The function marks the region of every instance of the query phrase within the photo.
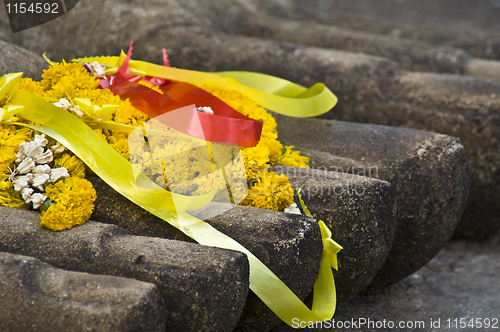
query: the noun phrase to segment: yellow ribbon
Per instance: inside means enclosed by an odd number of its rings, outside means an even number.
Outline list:
[[[90,98],[74,98],[74,101],[85,114],[89,117],[93,119],[104,118],[111,116],[119,107],[119,105],[103,105],[100,107],[96,105],[92,105]]]
[[[208,73],[162,66],[142,61],[130,60],[129,65],[130,72],[135,75],[156,77],[198,85],[208,82],[217,83],[230,89],[238,91],[248,96],[265,108],[284,115],[295,117],[311,117],[320,115],[329,111],[337,102],[337,98],[323,83],[317,83],[308,89],[304,87],[286,80],[265,74],[249,72],[235,71]],[[87,63],[96,62],[110,66],[106,71],[106,75],[114,74],[123,62],[125,55],[122,51],[121,57],[90,57],[73,60]],[[225,79],[232,78],[239,82]]]
[[[324,248],[319,274],[315,286],[312,311],[271,271],[256,257],[239,243],[215,229],[203,221],[191,216],[186,211],[200,208],[211,201],[216,192],[194,197],[182,196],[160,188],[152,181],[137,170],[82,121],[69,113],[24,90],[18,90],[10,97],[9,105],[22,105],[20,114],[23,118],[42,125],[37,126],[20,123],[16,124],[33,128],[54,138],[74,153],[115,190],[146,210],[174,226],[201,244],[240,251],[247,255],[250,265],[250,289],[279,317],[290,326],[296,326],[297,322],[313,323],[329,319],[334,315],[336,298],[331,268],[332,264],[331,251]],[[237,89],[250,92],[262,106],[277,110],[269,105],[277,106],[282,112],[286,111],[285,105],[292,105],[294,100],[298,102],[330,98],[320,109],[325,112],[335,104],[336,100],[331,98],[332,94],[326,88],[315,94],[314,89],[306,89],[301,93],[291,96],[301,90],[298,86],[282,79],[283,86],[272,94],[237,84]],[[234,84],[215,74],[200,73],[174,69],[174,73],[179,77],[185,75],[190,83],[199,82],[217,77],[234,88]],[[170,73],[173,68],[153,65],[141,62],[133,62],[140,64],[147,75],[160,77],[167,76],[165,70]],[[242,73],[240,80],[248,79],[248,85],[261,74]],[[320,223],[325,247],[325,226]],[[81,59],[90,62],[97,61],[104,64],[100,57],[95,60]],[[103,121],[95,124],[117,125]],[[262,84],[270,91],[272,84]],[[148,71],[160,69],[160,73]],[[271,82],[280,79],[270,78]],[[199,80],[194,78],[200,74]],[[136,184],[140,179],[141,185]],[[283,101],[283,105],[277,101]]]
[[[314,286],[313,309],[315,304],[324,310],[323,315],[331,314],[332,318],[336,308],[336,293],[333,274],[331,268],[338,270],[337,253],[343,248],[331,238],[332,234],[330,230],[322,220],[317,221],[321,231],[323,247],[322,259],[318,278]],[[301,189],[299,189],[297,194],[302,208],[305,215],[312,218],[313,216],[307,208],[301,196]]]
[[[12,73],[4,75],[0,79],[0,103],[2,104],[6,103],[4,101],[9,99],[12,94],[17,90],[17,84],[23,73]],[[11,118],[16,114],[20,112],[24,107],[19,105],[10,104],[0,108],[0,122],[6,121]]]
[[[88,126],[70,113],[51,104],[25,90],[18,90],[11,98],[10,102],[13,104],[26,106],[19,114],[25,119],[40,124],[46,128],[18,123],[40,131],[54,138],[75,154],[116,191],[120,193],[139,206],[149,206],[160,210],[181,211],[189,211],[201,208],[210,202],[216,193],[215,191],[208,194],[193,197],[180,195],[161,189],[145,176],[140,177],[141,186],[137,185],[138,177],[141,173],[136,169]],[[146,189],[147,187],[156,189]]]

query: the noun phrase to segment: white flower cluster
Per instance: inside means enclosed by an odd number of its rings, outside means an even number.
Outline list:
[[[17,166],[11,172],[9,179],[13,184],[14,190],[21,192],[22,197],[27,204],[32,203],[33,209],[37,209],[43,204],[47,197],[41,193],[45,190],[45,186],[50,183],[53,183],[61,179],[69,176],[67,169],[63,167],[59,168],[52,168],[48,165],[53,159],[53,154],[64,151],[65,147],[58,143],[45,151],[45,147],[48,142],[44,134],[36,135],[33,141],[28,142],[22,142],[19,146],[19,151],[16,155],[17,157],[16,161]]]
[[[301,212],[299,208],[298,208],[296,203],[293,203],[284,209],[284,212],[287,213],[297,214],[301,214]]]
[[[214,114],[213,109],[212,111],[211,107],[206,106],[204,107],[196,107],[195,110],[197,110],[197,111],[209,114]]]
[[[82,117],[84,114],[78,105],[72,105],[67,99],[63,98],[62,98],[58,101],[60,102],[55,102],[54,105],[56,106],[72,112],[80,117]]]
[[[91,71],[91,73],[101,79],[105,79],[106,78],[105,71],[107,68],[111,68],[113,66],[101,64],[97,63],[99,62],[94,62],[92,63],[83,63],[86,68]]]

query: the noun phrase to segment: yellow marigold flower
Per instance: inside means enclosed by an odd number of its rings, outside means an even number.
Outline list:
[[[261,141],[254,147],[250,147],[242,149],[242,153],[244,160],[248,181],[257,177],[263,172],[270,160],[269,157],[269,148]]]
[[[101,129],[94,129],[95,134],[96,133],[102,138],[106,141],[107,141],[107,137],[112,135],[111,134],[110,132],[109,135],[106,135],[107,132],[109,132],[109,131],[105,131]]]
[[[243,199],[247,196],[248,192],[248,185],[246,179],[244,181],[238,180],[236,180],[230,181],[230,185],[229,189],[231,190],[231,194],[235,204],[240,204]]]
[[[40,82],[34,81],[30,78],[21,78],[19,81],[18,86],[20,89],[24,89],[40,97],[43,97],[45,93],[42,85]]]
[[[29,205],[25,203],[21,196],[20,192],[14,190],[12,183],[8,179],[10,172],[8,169],[6,164],[0,164],[0,205],[9,207],[27,209],[29,208]]]
[[[293,151],[294,146],[286,146],[284,152],[280,158],[278,162],[279,164],[287,166],[292,166],[306,168],[310,168],[307,164],[310,158],[306,156],[301,156],[299,151]]]
[[[128,134],[125,132],[114,131],[112,135],[107,137],[108,142],[110,146],[123,156],[125,158],[128,160],[130,159],[129,153],[128,140]]]
[[[71,98],[75,95],[78,90],[85,89],[96,89],[99,85],[99,81],[95,76],[90,74],[81,63],[66,63],[64,59],[61,63],[55,63],[46,70],[43,71],[41,84],[46,92],[45,97],[49,100],[58,100],[69,96]]]
[[[138,83],[151,89],[161,94],[164,94],[162,90],[157,86],[154,86],[152,83],[140,80]]]
[[[30,207],[24,201],[21,196],[20,192],[14,190],[11,182],[7,180],[8,181],[0,181],[0,205],[16,208],[28,209]]]
[[[166,136],[159,135],[149,136],[149,143],[152,150],[153,164],[149,166],[150,159],[146,150],[143,159],[143,169],[149,169],[158,184],[163,186],[165,184],[164,173],[166,174],[169,188],[177,193],[193,195],[203,194],[209,192],[221,184],[217,185],[218,179],[215,173],[212,173],[212,163],[206,146],[198,147],[191,138],[187,137],[170,138]],[[226,186],[223,180],[221,185]]]
[[[283,146],[278,140],[273,138],[261,137],[261,141],[268,147],[269,151],[269,161],[271,165],[274,165],[278,163],[282,155]]]
[[[285,208],[293,203],[294,191],[286,175],[282,174],[279,175],[274,172],[270,172],[266,170],[255,180],[252,187],[248,191],[247,197],[242,201],[241,205],[251,206],[263,209],[267,209],[279,211],[284,211]]]
[[[64,153],[58,158],[54,159],[54,168],[62,167],[66,168],[70,175],[74,177],[84,178],[86,174],[85,168],[85,164],[81,160],[75,156],[68,153]]]
[[[96,194],[95,190],[90,182],[82,178],[74,177],[69,177],[64,180],[61,180],[54,184],[49,185],[45,190],[45,194],[53,203],[46,209],[41,209],[40,225],[51,230],[58,231],[69,229],[76,225],[80,225],[89,219],[93,211]]]
[[[47,69],[46,69],[42,75],[42,85],[45,90],[48,90],[52,88],[57,84],[64,78],[71,78],[74,82],[78,81],[76,86],[80,89],[90,88],[90,89],[99,87],[99,80],[94,76],[88,72],[85,68],[83,64],[77,62],[67,63],[64,59],[59,63],[55,63]]]
[[[17,129],[12,125],[0,124],[0,164],[4,164],[8,165],[12,163],[16,158],[16,153],[18,150],[20,142],[21,143],[24,141],[29,141],[32,134],[32,130],[25,128],[21,129]]]
[[[277,139],[277,124],[273,116],[268,113],[265,109],[261,107],[254,101],[245,95],[233,90],[229,90],[219,84],[209,83],[205,83],[200,87],[222,100],[237,111],[255,120],[263,122],[263,126],[261,136],[261,141],[265,143],[259,145],[262,149],[264,145],[268,147],[270,163],[275,164],[281,155],[282,146]],[[239,84],[238,82],[232,79],[227,79],[232,82]]]
[[[133,107],[127,99],[121,103],[119,108],[115,111],[114,121],[123,124],[137,126],[143,123],[150,118],[144,113],[140,111]]]
[[[115,95],[108,89],[79,89],[81,90],[75,91],[74,98],[89,98],[94,105],[101,107],[105,104],[112,105],[118,105],[122,103],[122,102],[119,96]]]

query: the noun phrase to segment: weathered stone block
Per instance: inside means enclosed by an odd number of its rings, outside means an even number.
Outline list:
[[[483,238],[495,233],[500,227],[500,207],[496,203],[500,198],[500,171],[498,167],[500,160],[499,148],[500,144],[500,119],[498,115],[500,105],[496,97],[500,85],[494,81],[469,77],[420,73],[409,73],[398,78],[398,83],[391,86],[391,102],[369,101],[357,100],[338,108],[327,115],[329,118],[347,121],[366,122],[422,129],[459,137],[470,159],[471,169],[471,185],[469,199],[456,235],[472,238]]]
[[[241,15],[231,24],[225,26],[223,31],[227,33],[236,33],[253,37],[270,38],[278,42],[286,42],[351,52],[359,52],[384,57],[396,62],[406,69],[418,71],[424,71],[454,73],[465,73],[472,58],[468,53],[460,49],[436,45],[390,35],[377,34],[371,31],[364,31],[360,32],[342,28],[331,24],[319,24],[313,21],[299,20],[289,20],[263,15]]]
[[[397,206],[394,244],[387,260],[372,284],[380,286],[399,280],[416,271],[434,257],[449,239],[455,230],[466,202],[469,187],[470,171],[468,160],[463,147],[458,139],[448,136],[422,131],[373,125],[314,119],[302,119],[277,116],[279,136],[284,145],[294,145],[306,155],[311,157],[311,167],[367,175],[388,181],[394,186]]]
[[[17,72],[23,72],[23,77],[29,77],[37,80],[41,78],[42,70],[48,67],[48,63],[39,55],[31,52],[25,49],[1,40],[0,41],[0,76],[10,73]]]
[[[473,2],[463,3],[458,10],[450,10],[456,3],[452,0],[448,0],[417,2],[400,2],[396,4],[391,0],[385,0],[376,2],[357,2],[349,0],[338,1],[334,3],[323,3],[317,0],[307,1],[292,1],[297,5],[287,12],[282,11],[280,16],[332,25],[354,31],[396,37],[402,39],[419,41],[434,45],[440,45],[465,50],[473,56],[478,58],[493,59],[500,59],[500,45],[498,37],[498,22],[497,18],[498,8],[495,3],[487,0],[480,0]]]
[[[83,331],[107,331],[111,332],[140,331],[165,331],[166,313],[162,295],[157,287],[153,284],[126,278],[97,275],[61,270],[31,257],[0,252],[0,330],[5,332],[24,331],[66,331],[70,332]]]
[[[334,272],[338,303],[343,303],[366,288],[381,268],[388,256],[393,244],[396,218],[396,209],[394,187],[389,183],[378,179],[343,173],[312,169],[281,166],[273,166],[270,170],[286,174],[296,192],[301,188],[301,195],[307,207],[316,219],[323,220],[332,232],[332,238],[344,248],[338,254],[339,270]]]
[[[117,226],[89,221],[82,225],[63,232],[55,232],[45,229],[38,225],[38,213],[29,211],[0,207],[0,251],[15,253],[35,257],[54,266],[71,270],[132,278],[153,283],[158,286],[164,299],[166,310],[166,325],[168,330],[201,331],[229,331],[233,330],[242,312],[247,296],[249,271],[246,256],[241,252],[158,238],[134,236]]]
[[[234,239],[244,246],[265,264],[300,298],[304,299],[311,291],[318,273],[322,252],[322,244],[320,231],[314,219],[299,215],[294,215],[273,211],[241,206],[232,206],[228,208],[224,203],[213,203],[206,207],[215,211],[219,209],[220,214],[205,221],[218,230]],[[93,219],[118,225],[136,234],[190,240],[178,230],[133,204],[111,188],[98,177],[89,177],[96,189],[98,197],[93,214]],[[251,291],[243,313],[236,330],[253,330],[264,331],[279,323],[279,318],[262,302]],[[204,217],[203,209],[192,214],[197,217]]]
[[[241,206],[232,206],[234,207],[206,221],[215,228],[236,240],[247,248],[267,266],[302,300],[311,292],[318,273],[322,250],[321,236],[316,220],[304,216],[294,215],[273,211]],[[234,331],[264,331],[279,323],[280,319],[259,299],[251,292],[239,323]]]
[[[412,275],[386,288],[374,289],[359,295],[337,308],[334,318],[339,327],[344,322],[357,322],[357,327],[333,329],[326,324],[321,328],[319,324],[317,329],[307,329],[306,331],[416,331],[429,332],[449,330],[460,330],[460,318],[455,321],[455,317],[463,317],[471,330],[482,331],[491,330],[493,325],[498,326],[498,316],[500,285],[498,278],[500,271],[500,235],[498,234],[486,241],[476,242],[461,240],[450,241],[437,256],[424,267]],[[387,328],[389,320],[394,322],[394,328],[385,329],[368,326],[368,319],[382,327],[385,319]],[[274,332],[297,331],[283,323],[273,330]],[[398,322],[403,322],[405,328],[398,328]],[[358,324],[364,317],[366,324]],[[477,316],[486,318],[476,320]]]

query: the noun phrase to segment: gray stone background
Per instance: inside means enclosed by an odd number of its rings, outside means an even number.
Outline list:
[[[62,17],[41,26],[13,34],[4,11],[0,11],[1,73],[23,70],[31,77],[38,77],[45,64],[38,56],[44,52],[54,61],[92,55],[114,55],[134,41],[134,58],[160,63],[162,47],[167,48],[173,66],[199,70],[247,70],[268,73],[308,86],[318,81],[325,82],[339,98],[339,104],[324,118],[427,130],[460,138],[469,157],[472,175],[469,196],[463,216],[451,242],[429,263],[409,277],[387,287],[370,289],[339,306],[335,316],[336,320],[365,319],[395,321],[425,321],[426,327],[422,331],[446,330],[459,331],[460,327],[445,328],[446,318],[500,318],[500,234],[500,102],[498,96],[500,90],[500,2],[496,0],[462,1],[273,0],[203,1],[183,0],[153,1],[82,0],[74,9]],[[441,329],[430,328],[430,319],[441,320]],[[273,331],[288,331],[289,327],[279,326]],[[12,51],[17,53],[15,58],[8,58]],[[361,329],[380,331],[385,329]]]

